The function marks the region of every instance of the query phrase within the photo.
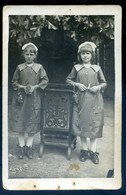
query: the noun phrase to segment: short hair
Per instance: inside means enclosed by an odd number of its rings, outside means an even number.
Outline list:
[[[30,52],[35,54],[36,58],[35,56],[34,62],[37,62],[37,55],[38,53],[35,48],[31,45],[27,46],[23,51],[21,57],[23,61],[24,59],[24,55],[26,51],[27,53],[28,48]]]
[[[25,51],[26,53],[28,49],[31,53],[34,53],[37,57],[37,52],[34,46],[30,45],[29,45],[24,49],[22,54],[24,55]]]

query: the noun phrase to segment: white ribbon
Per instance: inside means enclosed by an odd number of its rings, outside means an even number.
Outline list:
[[[38,49],[33,43],[29,43],[27,44],[26,44],[22,46],[22,50],[24,50],[26,47],[32,45],[35,49],[37,53]]]
[[[94,53],[96,46],[93,42],[85,42],[81,44],[78,48],[78,53],[79,53],[81,48],[87,45],[89,45],[93,48],[92,49]]]

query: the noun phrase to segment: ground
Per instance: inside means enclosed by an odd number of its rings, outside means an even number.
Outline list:
[[[16,147],[18,142],[18,134],[9,131],[8,137],[9,135],[8,143],[9,147],[8,148],[8,168],[9,178],[105,178],[109,170],[114,168],[114,114],[114,110],[113,103],[112,99],[107,99],[106,97],[105,102],[105,123],[103,133],[103,137],[97,140],[97,149],[99,153],[99,157],[100,161],[99,165],[94,165],[89,159],[85,162],[80,162],[79,157],[80,148],[79,139],[77,139],[77,145],[76,149],[72,151],[71,159],[67,161],[66,155],[67,157],[67,149],[58,147],[46,146],[44,148],[44,153],[43,158],[39,158],[40,135],[39,133],[35,135],[34,140],[33,146],[34,150],[34,158],[31,160],[26,157],[20,161],[17,157],[16,151]]]

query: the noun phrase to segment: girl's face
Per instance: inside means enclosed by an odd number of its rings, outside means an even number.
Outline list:
[[[30,64],[33,63],[36,57],[35,53],[30,51],[29,52],[28,48],[24,54],[24,56],[26,63]]]
[[[92,55],[91,52],[86,51],[82,51],[80,54],[80,56],[84,64],[85,63],[86,64],[91,62]]]

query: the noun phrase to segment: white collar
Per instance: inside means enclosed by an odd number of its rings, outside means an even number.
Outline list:
[[[84,65],[80,64],[77,64],[74,66],[77,72],[84,68]],[[100,66],[94,64],[94,65],[89,66],[96,72],[98,72],[100,70]]]
[[[33,63],[29,64],[26,64],[26,66],[31,67],[33,66]]]
[[[36,73],[37,73],[42,66],[39,64],[34,63],[31,67]],[[29,66],[25,65],[27,64],[25,63],[18,65],[19,70],[21,71]]]
[[[91,64],[84,64],[85,69],[86,68],[90,68],[91,66]]]

